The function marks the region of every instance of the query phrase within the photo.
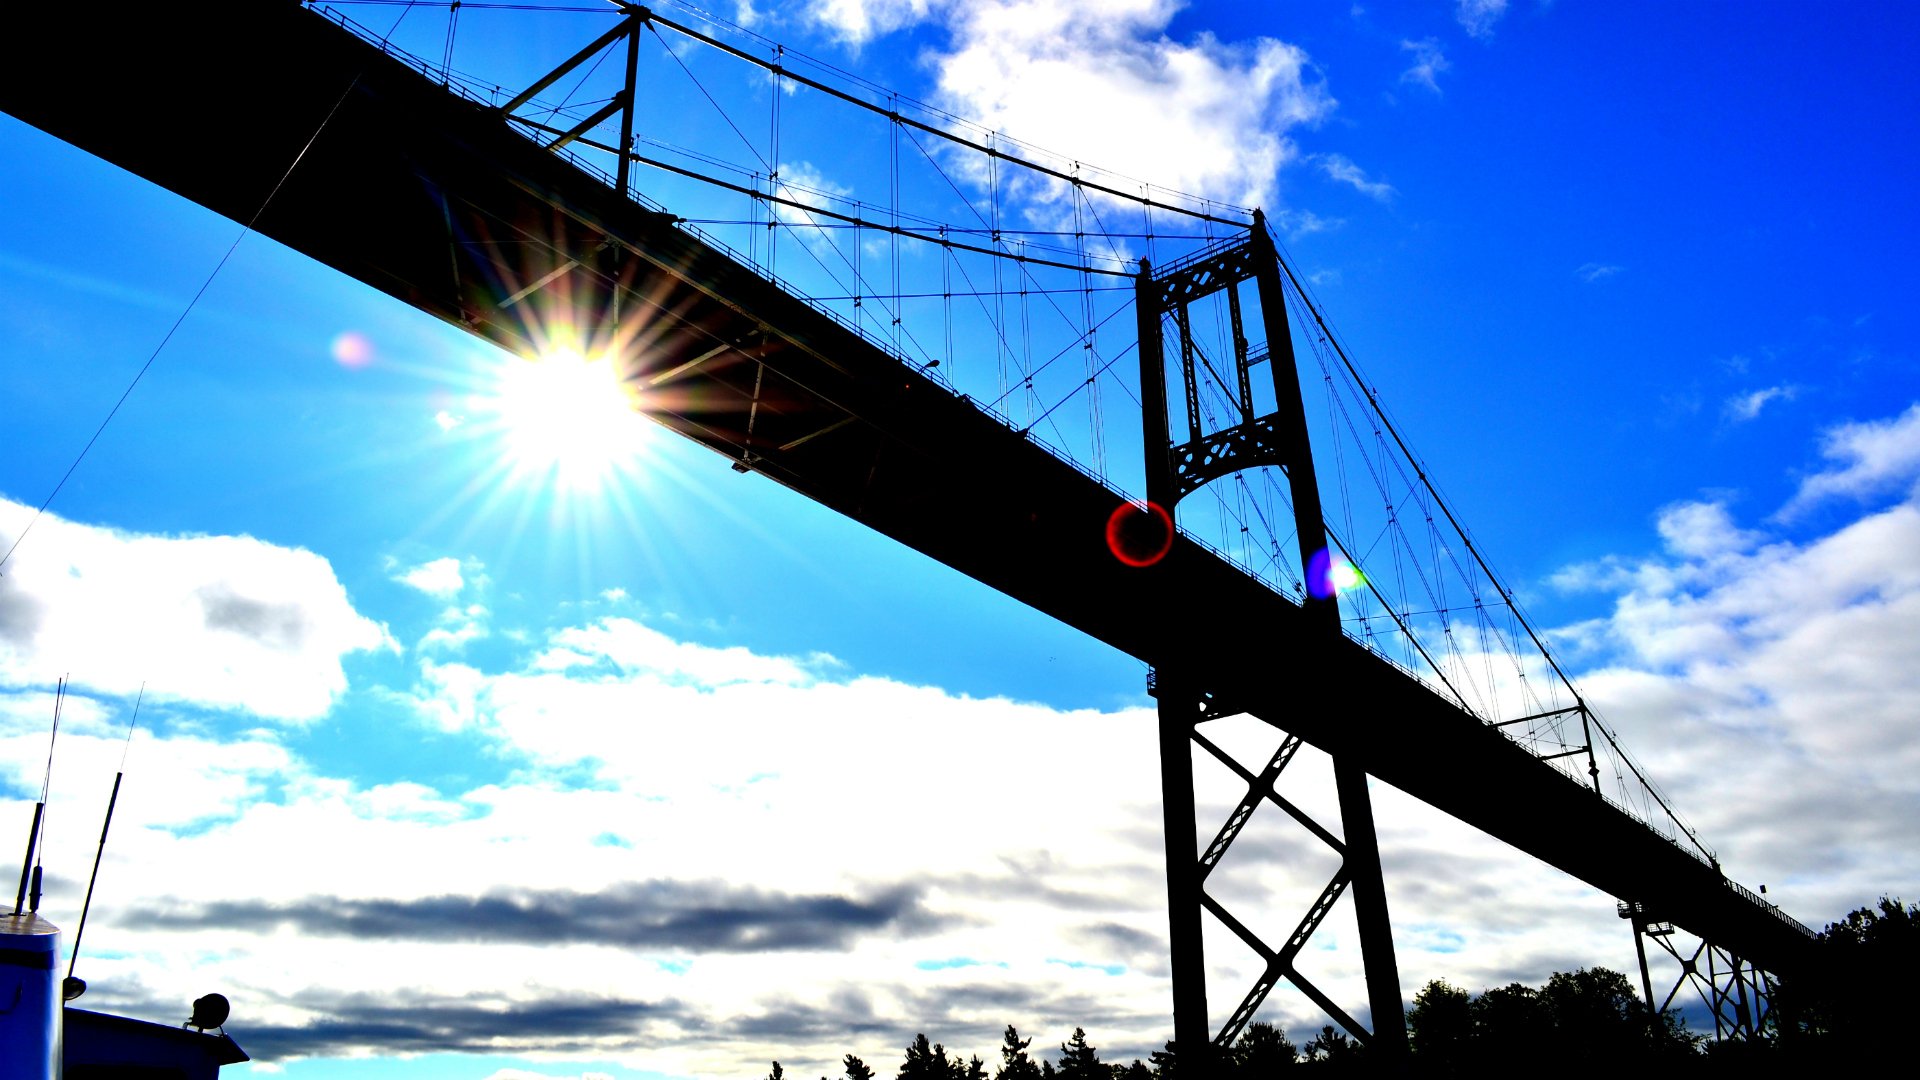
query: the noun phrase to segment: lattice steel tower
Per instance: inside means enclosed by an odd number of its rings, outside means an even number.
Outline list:
[[[1289,733],[1263,771],[1253,775],[1196,730],[1198,723],[1240,711],[1208,691],[1202,673],[1163,668],[1154,671],[1152,691],[1157,696],[1167,865],[1176,1052],[1184,1063],[1196,1060],[1195,1046],[1229,1047],[1279,980],[1289,980],[1363,1043],[1388,1073],[1405,1060],[1406,1040],[1404,1015],[1366,774],[1352,755],[1333,748],[1333,769],[1344,837],[1331,835],[1276,791],[1275,783],[1301,742]],[[1280,467],[1288,478],[1306,594],[1301,598],[1309,631],[1293,660],[1303,672],[1317,670],[1319,656],[1339,643],[1341,627],[1326,530],[1312,456],[1277,254],[1263,217],[1257,211],[1249,236],[1201,251],[1156,270],[1142,259],[1137,291],[1147,499],[1171,519],[1180,499],[1212,480],[1257,467]],[[1340,867],[1282,947],[1268,945],[1205,890],[1207,878],[1260,803],[1273,802],[1307,827],[1341,857]],[[1293,966],[1307,940],[1346,890],[1353,892],[1372,1021],[1371,1030],[1361,1025]],[[1201,910],[1209,911],[1265,961],[1266,968],[1219,1032],[1209,1031]],[[1192,752],[1196,745],[1220,758],[1247,783],[1247,790],[1204,854],[1197,849]],[[1189,308],[1217,294],[1226,302],[1232,357],[1208,357],[1195,335]],[[1175,443],[1169,425],[1167,338],[1173,338],[1184,401],[1185,437]],[[1233,403],[1222,424],[1203,420],[1201,378],[1211,378]],[[1265,344],[1249,343],[1244,285],[1253,285]],[[1274,398],[1270,410],[1257,407],[1253,368],[1268,365]],[[1243,633],[1217,620],[1200,632]],[[1186,620],[1192,613],[1167,611],[1161,617]],[[1318,707],[1303,696],[1299,708]]]

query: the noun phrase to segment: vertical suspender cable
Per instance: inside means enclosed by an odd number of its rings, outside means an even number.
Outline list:
[[[780,199],[780,96],[781,76],[780,61],[785,55],[785,47],[778,44],[774,47],[774,91],[768,109],[772,115],[767,119],[771,132],[773,155],[767,160],[766,194]],[[780,223],[774,219],[774,203],[766,205],[766,275],[773,278],[780,273]]]
[[[890,147],[889,170],[891,283],[894,302],[891,322],[894,350],[897,355],[905,356],[901,343],[902,321],[906,299],[902,294],[899,247],[900,195],[899,152],[900,124],[898,118],[898,94],[893,96],[889,122]]]
[[[1008,349],[1004,334],[1005,316],[1005,298],[1002,286],[1002,260],[996,256],[992,261],[993,283],[996,316],[990,316],[990,320],[996,323],[996,364],[999,396],[1004,398],[1008,390],[1007,371]],[[990,131],[986,137],[990,216],[990,246],[998,256],[1000,245],[1000,207],[998,177],[998,159],[994,149],[994,135]],[[1030,404],[1027,413],[1027,427],[1033,424]]]
[[[461,4],[460,0],[454,0],[449,6],[449,18],[441,68],[442,84],[443,88],[450,82],[451,64],[457,30],[457,26]]]

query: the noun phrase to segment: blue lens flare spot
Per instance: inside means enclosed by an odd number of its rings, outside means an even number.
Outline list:
[[[1365,575],[1355,566],[1343,559],[1335,558],[1327,548],[1323,548],[1313,554],[1308,563],[1306,574],[1306,587],[1312,598],[1324,600],[1358,588],[1366,583]]]

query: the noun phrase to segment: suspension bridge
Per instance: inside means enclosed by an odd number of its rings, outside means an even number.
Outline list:
[[[1149,664],[1159,708],[1176,1046],[1231,1043],[1278,984],[1291,984],[1384,1058],[1405,1052],[1403,1005],[1366,779],[1377,778],[1617,898],[1641,948],[1642,991],[1656,1004],[1695,989],[1723,1036],[1763,1033],[1775,980],[1805,965],[1810,931],[1735,881],[1566,675],[1391,419],[1257,211],[1183,194],[1046,152],[785,49],[709,15],[609,4],[564,61],[482,77],[460,67],[460,26],[489,5],[433,5],[439,56],[343,13],[289,1],[134,7],[105,19],[49,4],[14,16],[16,41],[87,42],[86,64],[56,48],[19,50],[0,73],[0,109],[516,354],[534,356],[564,329],[619,360],[638,407],[664,426]],[[1207,887],[1254,811],[1284,815],[1333,853],[1340,865],[1285,936],[1255,930]],[[1350,893],[1366,971],[1367,1001],[1337,1002],[1295,966],[1310,936]],[[1208,1003],[1201,930],[1211,917],[1257,958],[1258,980],[1233,1001]],[[1340,820],[1329,825],[1287,797],[1287,770],[1303,741],[1331,755]],[[1209,736],[1209,722],[1245,713],[1284,733],[1271,758],[1242,762]],[[1195,820],[1195,758],[1224,766],[1243,795],[1224,823]],[[1680,971],[1671,992],[1655,993],[1643,948],[1664,947]],[[1316,694],[1315,684],[1362,688],[1364,716]],[[795,145],[825,117],[834,145]]]

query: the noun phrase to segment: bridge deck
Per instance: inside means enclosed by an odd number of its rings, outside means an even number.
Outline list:
[[[1103,527],[1118,495],[716,249],[516,134],[492,110],[458,97],[295,3],[255,1],[121,7],[108,16],[69,5],[34,5],[12,16],[9,53],[0,65],[0,109],[237,221],[249,220],[324,119],[326,126],[255,225],[260,232],[418,308],[523,355],[535,349],[526,318],[542,295],[636,334],[625,358],[662,424],[1148,663],[1198,673],[1214,694],[1325,749],[1355,755],[1372,775],[1614,896],[1639,899],[1652,912],[1778,973],[1797,969],[1809,943],[1804,931],[1706,865],[1353,642],[1344,642],[1310,674],[1314,683],[1368,687],[1367,712],[1304,709],[1287,673],[1300,669],[1301,609],[1200,546],[1182,539],[1157,567],[1130,570],[1107,554]],[[1174,612],[1198,595],[1268,633],[1195,640]],[[545,278],[539,292],[510,304],[515,293]]]

